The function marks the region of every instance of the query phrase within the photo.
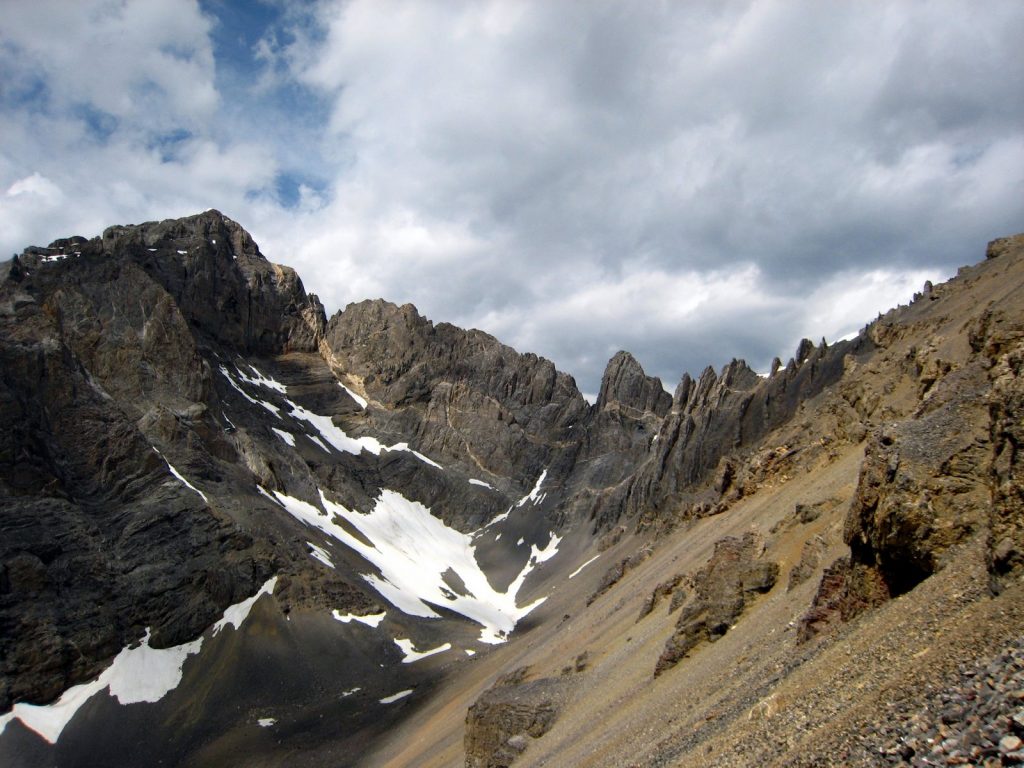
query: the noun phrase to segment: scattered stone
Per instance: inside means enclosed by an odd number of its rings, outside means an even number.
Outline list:
[[[994,768],[1024,763],[1024,742],[1019,734],[1024,720],[1024,712],[1015,696],[1024,680],[1024,637],[987,663],[961,668],[959,683],[943,690],[934,691],[925,699],[921,710],[874,726],[863,746],[876,755],[883,755],[890,765],[931,766],[972,765]]]

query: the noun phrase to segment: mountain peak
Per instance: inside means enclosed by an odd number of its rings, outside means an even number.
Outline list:
[[[603,410],[615,404],[644,412],[651,412],[662,417],[672,405],[672,396],[664,390],[660,379],[656,377],[648,377],[640,364],[629,352],[619,351],[610,360],[603,375],[596,408]]]

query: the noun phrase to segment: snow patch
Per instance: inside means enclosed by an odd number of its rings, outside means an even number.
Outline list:
[[[511,512],[514,507],[510,507],[506,512],[498,515],[485,525],[482,530],[485,530],[507,519]]]
[[[413,642],[409,639],[405,639],[395,638],[394,642],[403,651],[404,657],[401,663],[406,664],[413,663],[424,658],[450,650],[453,647],[449,641],[435,648],[421,652],[416,651]]]
[[[248,362],[248,366],[255,375],[251,376],[246,375],[237,365],[236,368],[239,378],[247,383],[268,388],[283,394],[287,393],[287,386],[270,377],[265,376],[254,366]]]
[[[417,451],[410,449],[406,443],[400,443],[387,449],[389,450],[403,450],[411,453],[421,461],[438,469],[443,471],[443,466]]]
[[[327,551],[311,542],[307,541],[306,543],[310,548],[310,555],[314,558],[330,568],[334,569],[335,567]]]
[[[487,482],[473,478],[468,479],[469,484],[487,488],[491,490],[495,490],[495,488]]]
[[[378,614],[359,615],[351,614],[342,615],[336,608],[332,612],[332,617],[336,620],[346,624],[352,621],[356,621],[364,624],[372,628],[377,628],[386,616],[386,611]]]
[[[219,366],[220,372],[224,375],[233,388],[237,390],[245,399],[254,404],[260,405],[265,408],[278,418],[281,418],[278,407],[264,401],[252,397],[243,389],[223,364]]]
[[[471,657],[475,655],[476,655],[476,651],[471,649],[465,649],[465,653],[466,655]]]
[[[260,718],[257,722],[260,727],[265,728],[273,726],[277,722],[275,718]]]
[[[351,437],[335,424],[330,416],[318,414],[285,398],[291,416],[312,426],[325,441],[340,451],[358,455],[364,450],[378,456],[384,451],[402,451],[409,452],[422,462],[443,470],[441,465],[409,447],[408,443],[403,442],[390,446],[385,445],[375,438],[367,436],[356,438]],[[287,393],[287,386],[276,380],[263,374],[253,365],[247,364],[254,375],[248,375],[236,366],[236,372],[239,379],[247,384],[269,388],[283,395]],[[255,398],[248,394],[225,366],[221,365],[220,370],[232,386],[244,396],[249,402],[260,405],[281,419],[280,408],[265,401]],[[339,382],[339,385],[347,391],[365,408],[367,402]],[[325,444],[311,434],[310,438],[327,451]]]
[[[395,491],[383,488],[372,510],[364,514],[331,501],[320,491],[321,508],[277,491],[272,495],[261,488],[262,493],[274,499],[301,522],[318,529],[354,550],[378,569],[379,573],[364,574],[363,578],[397,608],[412,616],[435,619],[438,615],[430,606],[441,606],[461,614],[482,626],[481,640],[490,643],[504,642],[519,620],[544,601],[543,597],[521,608],[516,601],[518,592],[530,572],[557,552],[558,537],[553,536],[544,549],[532,548],[530,557],[521,572],[505,592],[494,590],[476,560],[472,537],[447,526],[419,502],[410,501]],[[455,595],[442,577],[450,569],[455,572],[465,586],[467,594]],[[338,516],[360,532],[360,537],[355,536],[334,520]]]
[[[205,503],[209,504],[209,501],[206,495],[187,480],[181,473],[177,471],[175,467],[169,463],[159,450],[153,447],[153,450],[164,460],[167,467],[173,476],[188,488],[196,493],[202,498]]]
[[[229,624],[236,630],[240,627],[247,617],[256,601],[263,595],[272,595],[277,581],[277,575],[267,581],[254,595],[226,609],[221,619],[213,625],[213,635],[215,636]]]
[[[362,690],[362,687],[354,687],[354,688],[341,692],[341,697],[348,697]]]
[[[547,469],[544,469],[538,478],[531,492],[518,501],[515,505],[516,508],[523,507],[527,502],[538,503],[542,501],[547,494],[540,494],[540,489],[546,477]]]
[[[368,405],[368,401],[363,397],[358,394],[344,384],[339,381],[339,385],[364,411]]]
[[[144,702],[151,703],[158,701],[181,682],[182,667],[186,658],[201,651],[202,636],[191,642],[164,649],[149,648],[150,628],[146,632],[137,648],[123,649],[111,666],[100,678],[109,673],[108,681],[110,694],[117,698],[120,704],[128,704]]]
[[[293,447],[296,445],[294,436],[289,432],[271,427],[272,430],[276,435],[290,446]]]
[[[11,711],[0,717],[0,735],[9,723],[16,718],[51,744],[55,744],[66,726],[88,700],[105,689],[122,705],[157,702],[180,684],[184,662],[190,656],[200,652],[203,642],[203,636],[191,642],[163,649],[154,649],[149,646],[151,631],[148,627],[137,646],[124,648],[96,680],[69,688],[52,704],[39,706],[23,703],[16,703]],[[214,633],[226,623],[232,623],[237,628],[247,616],[252,605],[261,594],[271,593],[276,582],[276,576],[267,582],[255,596],[228,608],[223,617],[214,627]]]
[[[581,565],[574,571],[567,577],[570,579],[577,575],[585,568],[601,556],[598,554],[588,560]]]
[[[406,697],[413,693],[414,689],[406,689],[390,696],[380,699],[378,703],[385,704],[389,704]]]
[[[423,462],[442,470],[441,465],[418,452],[409,448],[408,443],[403,442],[388,447],[375,438],[368,436],[352,438],[334,423],[331,417],[314,413],[306,408],[286,399],[290,411],[290,415],[311,425],[322,437],[325,441],[340,451],[358,455],[364,450],[378,456],[384,451],[407,451]]]

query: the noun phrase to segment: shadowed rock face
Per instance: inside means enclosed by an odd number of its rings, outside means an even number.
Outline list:
[[[384,486],[426,505],[449,524],[464,531],[478,528],[529,492],[546,468],[553,484],[536,495],[538,518],[562,499],[558,489],[570,471],[589,408],[569,378],[535,355],[520,355],[485,334],[428,322],[411,308],[366,301],[326,322],[322,307],[290,269],[269,263],[242,227],[213,210],[186,219],[110,228],[98,239],[68,238],[27,250],[4,269],[0,291],[0,530],[0,711],[17,701],[45,703],[71,685],[94,676],[115,653],[151,628],[154,648],[191,640],[228,606],[252,594],[272,573],[282,575],[275,598],[285,607],[309,605],[367,614],[380,605],[359,574],[358,558],[326,573],[311,564],[306,531],[256,490],[257,485],[315,503],[321,487],[349,508],[368,510]],[[408,452],[346,454],[312,441],[309,424],[285,417],[296,406],[329,419],[354,437],[368,435],[386,445],[402,444],[444,463],[445,469],[429,466]],[[500,571],[521,569],[513,538],[485,553]],[[523,525],[523,534],[544,546],[550,524]],[[372,401],[365,410],[340,387],[332,367],[346,384]],[[258,382],[265,373],[288,383],[286,396]],[[204,492],[205,498],[174,477],[170,466]]]
[[[520,354],[481,331],[464,330],[443,323],[436,326],[418,314],[412,305],[398,306],[379,300],[353,304],[330,318],[324,338],[323,352],[335,373],[380,407],[367,414],[375,432],[403,440],[415,439],[419,449],[443,462],[454,462],[484,480],[503,488],[529,489],[531,481],[558,455],[589,409],[569,375],[557,372],[551,362],[531,354]]]
[[[216,359],[246,353],[276,354],[292,349],[316,349],[323,325],[323,312],[292,271],[269,264],[239,225],[212,211],[188,219],[108,229],[101,238],[59,240],[47,248],[30,248],[5,269],[0,290],[0,506],[0,710],[17,700],[47,702],[70,685],[95,675],[110,657],[151,627],[154,647],[177,644],[195,637],[228,606],[252,594],[282,563],[265,536],[254,536],[247,519],[232,512],[230,500],[212,506],[169,475],[168,460],[198,483],[237,483],[228,496],[245,496],[254,488],[240,467],[239,444],[223,431],[221,383],[215,380]]]
[[[197,216],[127,227],[108,227],[99,242],[91,241],[75,247],[86,257],[99,251],[117,262],[123,257],[138,265],[169,294],[188,322],[213,338],[243,353],[274,354],[284,351],[311,351],[316,349],[325,321],[322,305],[315,296],[306,296],[295,270],[268,262],[248,233],[237,223],[212,210]]]
[[[649,412],[658,417],[662,417],[667,413],[672,402],[671,396],[662,388],[660,379],[646,376],[639,363],[628,352],[620,351],[609,361],[602,379],[601,387],[597,403],[599,410],[615,406],[643,413]]]

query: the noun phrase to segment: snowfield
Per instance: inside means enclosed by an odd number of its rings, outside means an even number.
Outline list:
[[[472,537],[447,526],[420,503],[409,500],[395,491],[383,489],[371,510],[366,513],[350,510],[330,500],[320,491],[321,508],[278,491],[271,493],[260,487],[261,493],[274,500],[296,518],[350,547],[378,569],[379,573],[364,573],[363,578],[394,606],[409,615],[431,619],[440,616],[431,606],[443,606],[481,625],[480,641],[492,644],[504,642],[519,620],[543,602],[543,597],[523,606],[517,605],[517,596],[531,570],[556,554],[560,537],[552,536],[543,550],[532,545],[530,558],[505,592],[494,589],[476,560]],[[466,590],[458,595],[445,580],[443,575],[451,569],[462,581]],[[338,522],[338,518],[353,526],[370,544],[350,533]]]

